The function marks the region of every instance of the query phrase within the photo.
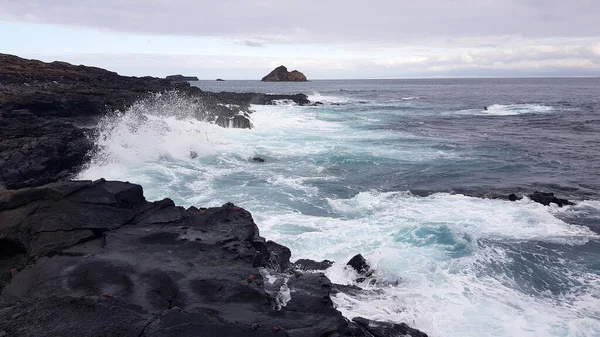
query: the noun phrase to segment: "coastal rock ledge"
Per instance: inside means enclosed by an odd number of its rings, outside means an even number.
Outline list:
[[[334,308],[330,295],[333,284],[321,272],[300,272],[290,262],[290,249],[261,237],[250,213],[230,203],[214,208],[178,207],[169,199],[152,202],[145,201],[141,185],[101,179],[96,181],[69,181],[18,190],[0,190],[0,336],[237,336],[371,336],[404,336],[423,337],[427,335],[404,324],[377,322],[358,317],[350,321]]]
[[[286,67],[282,65],[276,68],[267,75],[261,79],[265,82],[272,82],[293,81],[307,81],[306,76],[302,73],[296,70],[289,72]]]

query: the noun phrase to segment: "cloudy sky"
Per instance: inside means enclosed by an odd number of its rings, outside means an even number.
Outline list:
[[[302,71],[311,79],[344,78],[480,77],[527,76],[600,76],[600,0],[379,0],[257,0],[253,1],[219,0],[2,0],[0,7],[0,52],[48,61],[57,60],[104,67],[126,75],[146,75],[163,76],[175,73],[195,75],[201,78],[258,79],[280,64]]]

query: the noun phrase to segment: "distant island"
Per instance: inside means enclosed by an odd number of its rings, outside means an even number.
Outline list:
[[[224,79],[218,78],[217,77],[216,81],[226,81]]]
[[[273,70],[267,76],[263,77],[261,81],[269,82],[290,81],[307,81],[306,76],[302,73],[296,70],[289,72],[285,66],[281,65]]]
[[[180,74],[176,75],[174,75],[166,76],[166,80],[169,80],[175,82],[197,81],[199,80],[198,77],[194,76],[184,76]]]

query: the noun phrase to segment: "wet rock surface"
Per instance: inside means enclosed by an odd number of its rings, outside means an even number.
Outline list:
[[[550,205],[552,203],[556,204],[560,207],[568,205],[574,205],[574,203],[566,199],[563,199],[555,197],[554,193],[549,193],[539,192],[537,191],[529,195],[529,198],[534,201],[542,204],[546,206]]]
[[[145,201],[141,186],[123,182],[101,180],[62,182],[34,188],[0,191],[0,322],[0,326],[7,336],[89,336],[393,336],[399,333],[417,336],[426,336],[403,325],[359,320],[351,323],[335,309],[330,298],[333,285],[322,273],[294,273],[288,248],[261,237],[250,213],[230,203],[214,208],[178,207],[169,199],[153,202]]]
[[[329,268],[333,265],[333,261],[326,260],[320,261],[320,262],[308,259],[298,259],[294,264],[296,268],[301,270],[308,271],[314,270],[317,271],[323,271]]]
[[[250,104],[270,104],[273,100],[288,99],[300,105],[310,103],[305,94],[287,95],[273,95],[249,93],[207,92],[192,86],[188,83],[150,77],[127,77],[99,68],[73,65],[63,62],[44,63],[40,61],[23,59],[12,55],[0,54],[0,186],[12,189],[36,186],[69,178],[80,169],[93,149],[92,130],[100,118],[113,111],[126,111],[132,104],[153,94],[176,91],[182,97],[197,105],[196,118],[212,122],[224,127],[250,128],[249,111]]]

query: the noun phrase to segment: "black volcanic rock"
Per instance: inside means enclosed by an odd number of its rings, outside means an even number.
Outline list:
[[[361,254],[357,254],[348,261],[347,265],[353,268],[361,276],[355,280],[358,282],[363,282],[366,278],[370,277],[374,274],[374,270],[372,270],[370,266]]]
[[[286,81],[307,81],[306,76],[302,73],[296,70],[289,72],[286,67],[282,65],[276,68],[267,75],[263,77],[261,81],[273,82]]]
[[[0,186],[13,189],[41,185],[69,178],[81,168],[94,148],[92,130],[100,118],[113,111],[126,111],[131,105],[156,93],[176,93],[197,107],[196,118],[217,124],[223,127],[250,128],[250,104],[266,104],[278,99],[289,99],[301,105],[310,103],[305,94],[287,95],[273,95],[249,93],[205,92],[196,87],[191,87],[188,83],[150,77],[127,77],[99,68],[73,65],[63,62],[44,63],[40,61],[23,59],[12,55],[0,54]]]
[[[555,197],[554,193],[547,193],[535,191],[535,192],[529,195],[529,198],[533,201],[540,203],[546,206],[550,205],[552,203],[556,204],[560,207],[567,205],[574,205],[574,203],[566,199],[562,199]]]
[[[382,337],[411,336],[412,337],[428,337],[428,335],[416,329],[414,329],[403,323],[398,324],[386,322],[380,322],[374,321],[360,317],[355,317],[352,321],[357,324],[360,329],[365,330],[368,334],[363,336]]]
[[[329,268],[333,265],[333,262],[328,260],[324,260],[320,262],[308,259],[299,259],[294,263],[295,267],[301,270],[308,271],[312,270],[321,271],[325,270]]]
[[[361,254],[357,254],[348,261],[347,265],[350,266],[356,271],[360,274],[365,274],[370,272],[371,270],[370,266]]]
[[[153,202],[146,201],[140,185],[102,180],[65,182],[34,188],[0,191],[0,314],[0,330],[8,336],[181,336],[368,336],[391,336],[396,331],[422,337],[404,325],[358,320],[349,323],[333,306],[330,296],[332,283],[321,273],[292,274],[285,271],[289,268],[289,249],[261,237],[250,213],[230,203],[214,208],[177,207],[170,199]]]

